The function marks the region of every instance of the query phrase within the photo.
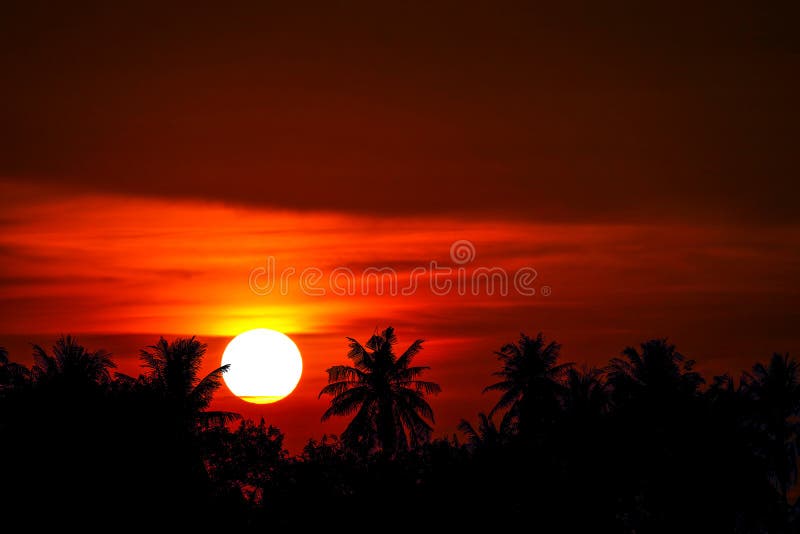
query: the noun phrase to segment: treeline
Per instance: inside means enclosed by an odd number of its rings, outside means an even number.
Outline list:
[[[76,525],[86,527],[232,529],[283,532],[314,528],[351,531],[465,529],[519,530],[549,532],[798,532],[799,519],[795,487],[800,417],[800,387],[797,360],[778,354],[739,377],[717,376],[707,383],[667,340],[652,340],[625,351],[602,368],[579,367],[559,359],[559,345],[540,334],[502,346],[497,353],[498,369],[484,391],[500,393],[493,410],[465,419],[452,437],[432,439],[434,416],[425,398],[439,391],[439,384],[422,379],[429,367],[416,365],[421,339],[396,356],[396,335],[390,327],[362,344],[350,338],[347,364],[328,369],[329,384],[319,393],[332,398],[324,417],[349,417],[344,434],[309,441],[300,455],[290,457],[283,447],[283,433],[262,421],[237,421],[237,414],[207,411],[225,368],[198,375],[206,347],[194,338],[161,341],[141,351],[143,373],[136,378],[116,373],[109,353],[87,350],[70,337],[61,337],[49,351],[36,346],[31,369],[9,360],[0,350],[0,452],[3,463],[2,515],[31,527]]]

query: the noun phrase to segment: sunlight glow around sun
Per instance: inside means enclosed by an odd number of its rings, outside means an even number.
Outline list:
[[[301,355],[295,343],[286,335],[274,330],[260,328],[241,333],[229,342],[223,354],[221,365],[231,364],[229,370],[223,375],[225,383],[233,394],[248,402],[259,404],[273,403],[286,397],[294,390],[300,379],[303,365]]]

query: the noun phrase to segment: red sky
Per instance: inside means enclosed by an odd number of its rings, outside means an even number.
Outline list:
[[[272,327],[293,336],[305,357],[305,374],[293,396],[272,406],[254,408],[220,393],[218,405],[272,421],[284,430],[294,451],[308,436],[340,431],[340,423],[318,423],[326,401],[316,399],[327,366],[345,361],[345,335],[365,340],[377,328],[395,325],[403,345],[419,337],[428,340],[421,359],[445,391],[433,401],[439,435],[452,432],[458,419],[489,408],[494,400],[479,393],[497,367],[491,353],[520,333],[542,331],[563,343],[565,359],[600,364],[626,347],[653,336],[668,336],[707,372],[740,369],[776,351],[799,353],[800,230],[796,200],[800,79],[797,5],[644,7],[635,3],[548,9],[508,3],[501,7],[442,3],[388,8],[354,4],[299,11],[267,3],[231,7],[49,6],[10,3],[0,24],[0,199],[0,340],[18,360],[30,359],[28,341],[50,343],[58,332],[75,333],[88,347],[112,349],[123,371],[136,373],[136,351],[164,335],[196,334],[209,343],[209,368],[232,335],[252,327]],[[425,285],[412,295],[334,295],[326,284],[335,268],[392,267],[403,282],[416,266],[451,265],[450,244],[469,239],[477,254],[464,268],[536,269],[535,295],[434,295]],[[265,266],[271,256],[278,267],[320,268],[325,296],[305,296],[295,277],[285,294],[257,295],[247,284],[251,270]]]

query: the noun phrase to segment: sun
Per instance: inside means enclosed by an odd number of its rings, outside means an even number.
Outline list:
[[[260,328],[241,333],[230,341],[223,354],[221,364],[230,366],[229,370],[223,375],[225,383],[232,393],[245,401],[258,404],[273,403],[286,397],[294,390],[302,374],[302,357],[295,343],[286,334],[273,330]]]

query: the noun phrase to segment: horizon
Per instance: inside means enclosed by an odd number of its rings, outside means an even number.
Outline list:
[[[303,375],[295,391],[279,401],[268,405],[255,404],[239,399],[224,384],[216,394],[209,409],[237,412],[244,418],[257,422],[263,418],[267,424],[279,428],[285,435],[284,445],[292,456],[299,455],[310,439],[319,440],[324,435],[339,435],[346,424],[344,420],[335,419],[322,423],[320,418],[328,403],[327,399],[316,397],[326,383],[325,366],[345,363],[346,338],[342,336],[340,353],[331,356],[328,363],[321,367],[317,364],[309,369],[305,355]],[[487,413],[497,401],[497,394],[481,392],[492,380],[492,373],[498,368],[497,353],[503,345],[517,340],[518,334],[496,344],[495,350],[488,351],[478,367],[485,371],[481,377],[474,376],[470,383],[471,388],[449,395],[447,376],[444,381],[438,375],[436,366],[428,374],[442,386],[443,392],[429,400],[436,414],[433,437],[447,439],[457,434],[463,439],[463,434],[457,427],[462,418],[471,422],[479,412]],[[154,344],[161,336],[169,341],[194,334],[80,334],[63,332],[74,338],[89,350],[108,350],[117,367],[114,371],[134,377],[144,372],[138,351]],[[686,354],[674,339],[666,337],[686,359],[696,361],[694,369],[700,373],[706,382],[699,389],[706,390],[712,383],[714,377],[726,374],[738,382],[744,372],[750,372],[754,364],[767,362],[776,351],[749,359],[742,358],[741,368],[710,367],[706,364],[702,355]],[[48,350],[59,334],[21,335],[4,337],[0,345],[8,350],[10,360],[29,366],[33,363],[31,344],[37,344]],[[548,341],[557,341],[561,346],[560,363],[572,363],[579,369],[586,365],[603,369],[627,347],[638,348],[647,338],[621,347],[618,351],[589,361],[581,361],[570,357],[569,343],[548,337],[547,332],[542,332]],[[233,336],[194,336],[209,347],[200,372],[205,375],[219,365],[218,358]],[[289,334],[301,349],[313,346],[306,335]],[[399,346],[403,348],[406,337],[403,332],[398,332]],[[425,340],[423,354],[430,357],[429,340]],[[529,331],[524,334],[533,335],[539,332]],[[495,340],[484,340],[487,346]],[[128,350],[126,355],[109,348],[119,351]],[[434,348],[434,359],[438,355]]]

